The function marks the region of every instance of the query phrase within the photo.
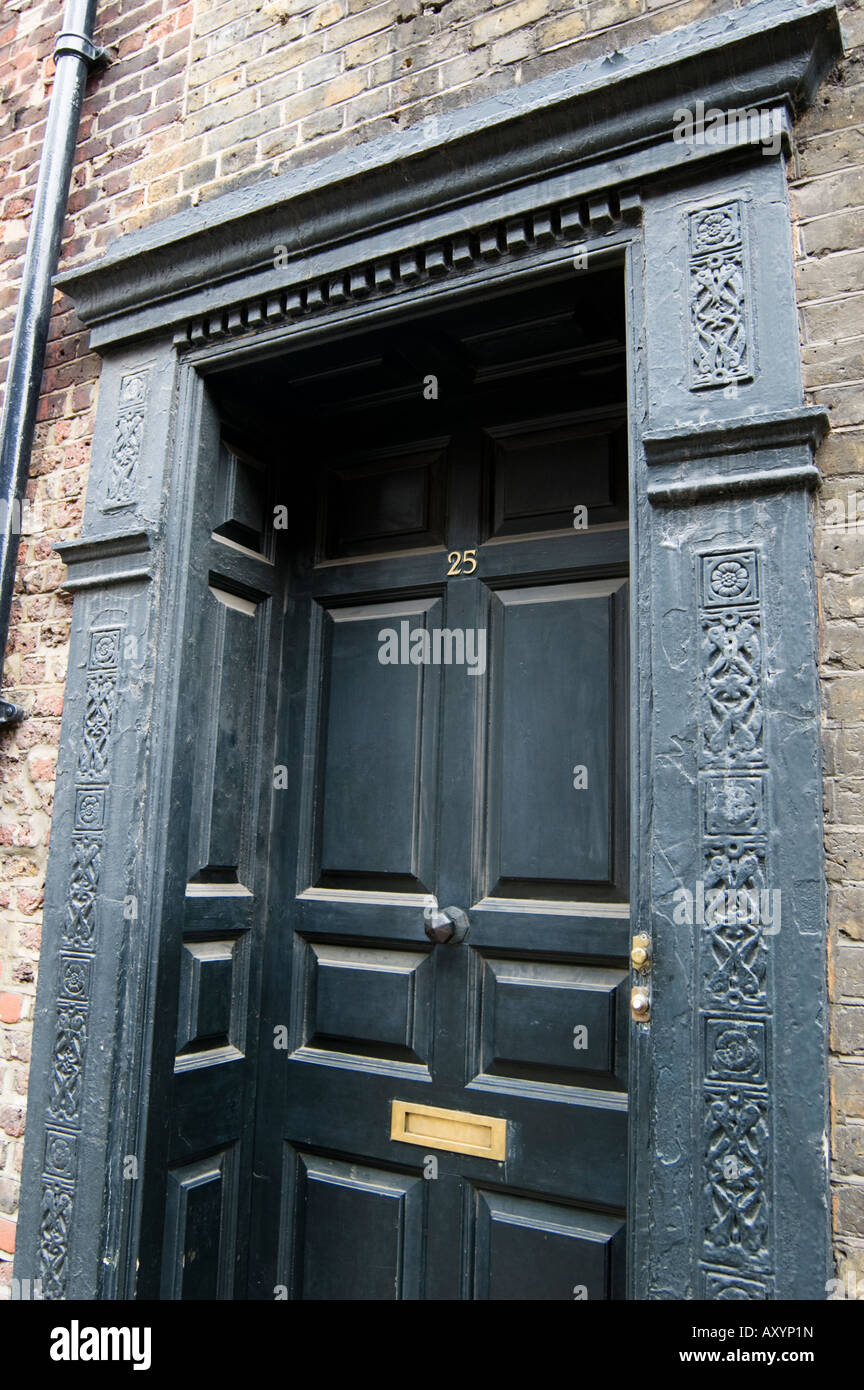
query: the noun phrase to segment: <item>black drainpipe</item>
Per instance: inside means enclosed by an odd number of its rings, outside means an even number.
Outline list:
[[[10,352],[0,436],[0,677],[6,648],[18,550],[21,512],[27,481],[53,296],[53,276],[56,271],[86,80],[90,67],[105,61],[108,55],[92,43],[97,0],[66,0],[61,31],[54,49],[56,64],[26,250],[14,333]],[[0,726],[20,720],[25,711],[0,698]]]

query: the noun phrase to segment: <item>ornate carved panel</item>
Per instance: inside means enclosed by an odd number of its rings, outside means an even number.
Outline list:
[[[118,409],[115,424],[115,437],[110,460],[110,472],[106,495],[105,510],[128,505],[134,501],[136,477],[143,439],[147,397],[149,392],[150,370],[143,369],[125,375],[120,382]]]
[[[691,389],[696,390],[753,380],[753,350],[749,276],[742,204],[736,200],[717,207],[703,207],[691,213],[689,219],[690,255],[689,282],[689,302],[691,337],[690,367]]]

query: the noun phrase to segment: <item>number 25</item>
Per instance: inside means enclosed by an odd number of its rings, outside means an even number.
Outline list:
[[[454,551],[448,554],[447,558],[450,563],[450,567],[447,572],[447,576],[466,575],[475,572],[477,568],[476,553],[476,548],[463,551]]]

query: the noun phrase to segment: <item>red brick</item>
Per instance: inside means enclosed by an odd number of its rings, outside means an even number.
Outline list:
[[[24,1131],[24,1112],[22,1108],[5,1105],[0,1110],[0,1128],[11,1137],[20,1137]]]
[[[4,1217],[0,1217],[0,1251],[12,1254],[15,1250],[16,1223]]]
[[[4,1023],[16,1023],[20,1019],[21,1013],[21,996],[16,994],[2,993],[0,996],[0,1020]]]

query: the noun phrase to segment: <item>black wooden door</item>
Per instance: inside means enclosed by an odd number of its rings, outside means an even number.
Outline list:
[[[291,576],[287,601],[271,851],[272,909],[266,961],[251,1250],[252,1296],[306,1299],[598,1299],[623,1297],[627,1108],[627,593],[626,462],[622,418],[607,404],[573,410],[557,379],[513,380],[486,390],[475,388],[460,398],[365,406],[317,430],[314,481],[290,503]],[[429,896],[466,912],[470,930],[462,943],[429,944],[423,922]]]

